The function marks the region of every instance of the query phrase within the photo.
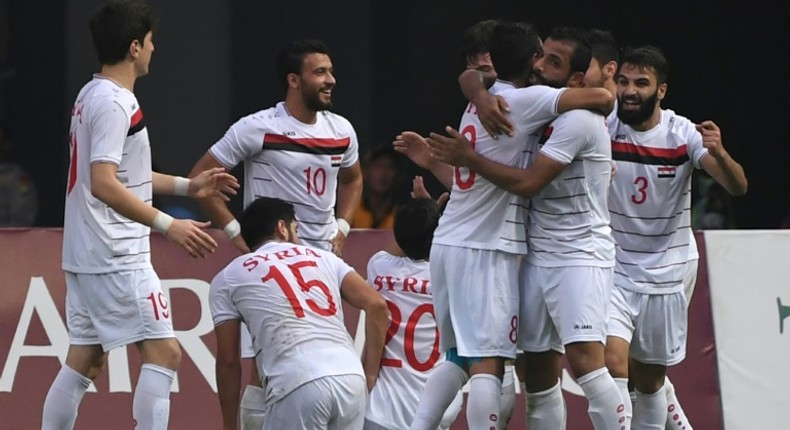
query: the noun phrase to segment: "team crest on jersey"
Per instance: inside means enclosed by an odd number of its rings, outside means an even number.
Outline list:
[[[550,137],[553,131],[553,126],[549,125],[545,127],[541,136],[538,143],[540,145],[542,145],[546,143]]]
[[[676,168],[673,166],[661,166],[657,168],[658,178],[674,178],[676,175]]]
[[[335,155],[331,156],[331,163],[332,167],[338,167],[341,165],[342,159],[342,155]]]

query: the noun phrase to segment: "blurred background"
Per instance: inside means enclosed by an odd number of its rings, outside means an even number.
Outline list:
[[[479,20],[493,18],[534,23],[543,35],[558,24],[609,29],[621,45],[653,44],[663,49],[670,63],[669,90],[663,105],[696,122],[712,118],[722,129],[725,148],[744,166],[750,185],[747,196],[730,200],[700,177],[695,186],[695,226],[710,228],[776,228],[787,226],[790,213],[790,151],[786,151],[787,90],[783,66],[790,38],[781,30],[788,16],[781,2],[755,1],[725,5],[721,2],[553,1],[470,1],[441,2],[401,0],[394,2],[352,1],[230,1],[208,0],[186,2],[150,0],[160,14],[150,75],[137,81],[135,91],[145,113],[156,170],[186,176],[195,162],[239,117],[271,106],[285,96],[274,70],[273,60],[283,42],[297,38],[320,38],[330,47],[338,84],[333,94],[334,111],[347,117],[356,128],[363,153],[388,145],[401,130],[442,131],[445,125],[457,125],[465,104],[455,80],[464,65],[460,52],[462,31]],[[68,126],[70,107],[81,86],[99,69],[86,22],[102,0],[0,0],[0,200],[6,194],[26,205],[23,210],[34,215],[13,225],[61,226],[68,156]],[[200,212],[185,200],[158,202],[187,212]],[[405,178],[421,171],[408,163],[399,164]],[[428,188],[437,196],[441,188],[432,180]]]

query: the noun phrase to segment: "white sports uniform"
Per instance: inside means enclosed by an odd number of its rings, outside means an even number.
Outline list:
[[[390,324],[377,382],[370,394],[366,415],[366,420],[389,430],[409,429],[425,384],[434,367],[443,360],[439,350],[439,335],[434,315],[432,300],[432,290],[429,280],[429,262],[391,255],[383,250],[370,257],[368,264],[368,281],[386,300],[390,316]],[[444,422],[453,422],[460,409],[450,409],[446,412]]]
[[[609,335],[622,337],[631,343],[631,356],[640,361],[654,364],[671,365],[680,362],[685,356],[687,309],[686,286],[696,273],[697,249],[690,223],[691,179],[694,167],[700,168],[699,160],[708,153],[702,144],[702,139],[692,122],[670,110],[661,110],[660,122],[649,131],[639,132],[613,117],[609,124],[613,153],[617,166],[609,201],[612,226],[617,244],[617,263],[615,271],[615,285]],[[661,301],[662,305],[651,304],[650,301]],[[654,297],[664,294],[671,297]]]
[[[72,110],[70,133],[70,163],[66,193],[62,266],[67,275],[67,314],[71,343],[83,345],[101,344],[105,350],[144,339],[174,337],[170,310],[150,261],[149,227],[122,216],[91,193],[91,164],[108,163],[118,166],[117,179],[136,197],[150,205],[152,198],[151,150],[142,112],[134,94],[109,79],[97,74],[80,91]]]
[[[528,224],[529,253],[521,272],[522,296],[519,348],[533,353],[553,349],[563,352],[563,345],[574,342],[591,341],[605,342],[607,314],[606,310],[611,292],[615,247],[609,223],[607,201],[611,175],[611,154],[610,141],[603,117],[586,110],[572,110],[562,114],[544,130],[538,149],[539,153],[566,166],[561,173],[530,200]]]
[[[352,125],[343,117],[328,111],[318,111],[315,124],[305,124],[292,117],[287,111],[284,103],[280,101],[276,106],[244,117],[231,126],[222,138],[209,149],[213,157],[227,169],[231,169],[243,161],[245,179],[243,204],[245,208],[258,197],[275,197],[294,204],[300,239],[305,244],[325,250],[331,250],[331,240],[337,229],[334,213],[336,200],[337,178],[340,168],[350,168],[358,159],[358,141]],[[241,357],[249,358],[253,356],[249,337],[242,326]]]
[[[250,329],[258,368],[265,379],[266,398],[264,428],[362,428],[367,390],[362,366],[344,324],[340,287],[345,276],[353,269],[332,253],[301,245],[269,241],[254,252],[236,258],[212,280],[209,297],[214,326],[229,320],[243,320]],[[330,398],[324,398],[320,393],[329,393]],[[323,405],[335,405],[328,411]]]
[[[517,275],[519,256],[526,253],[527,247],[523,222],[523,201],[466,168],[455,168],[451,197],[435,231],[431,255],[431,278],[434,291],[434,304],[441,337],[441,351],[456,346],[461,357],[498,357],[515,358],[518,317],[518,294]],[[459,130],[473,143],[476,151],[486,158],[508,165],[517,165],[525,148],[527,137],[557,116],[557,105],[562,89],[538,86],[517,89],[506,83],[491,91],[505,98],[511,109],[514,132],[512,137],[504,136],[495,141],[480,124],[474,105],[469,104],[462,118]]]
[[[244,117],[231,126],[224,136],[209,149],[213,157],[224,167],[231,169],[243,161],[245,178],[244,195],[244,208],[259,197],[275,197],[293,204],[295,208],[300,238],[305,244],[327,250],[331,249],[331,239],[337,228],[334,212],[339,169],[351,167],[358,159],[358,141],[352,125],[343,117],[328,111],[318,111],[315,124],[305,124],[292,117],[287,111],[284,103],[280,102],[276,106]]]

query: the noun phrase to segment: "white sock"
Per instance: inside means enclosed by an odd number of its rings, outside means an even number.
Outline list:
[[[507,365],[505,368],[502,381],[500,404],[500,429],[506,428],[512,414],[516,395],[514,372],[513,366]]]
[[[242,430],[261,430],[263,427],[263,420],[265,397],[265,390],[261,387],[251,385],[247,385],[242,395],[240,402],[240,410],[241,426]]]
[[[578,383],[584,392],[589,402],[588,411],[595,430],[621,429],[625,421],[624,402],[617,386],[606,368],[604,367],[588,373],[577,379]]]
[[[172,382],[176,371],[152,364],[143,364],[140,373],[135,389],[132,408],[135,422],[135,429],[142,430],[166,430],[168,426],[170,401],[169,399]]]
[[[674,386],[667,376],[664,383],[667,402],[667,407],[666,430],[693,430],[688,418],[685,413],[675,393]]]
[[[445,411],[455,398],[458,392],[462,388],[469,378],[465,370],[450,361],[445,361],[433,369],[420,397],[411,430],[435,430],[439,425]]]
[[[470,380],[469,395],[468,393],[466,415],[468,424],[470,429],[484,429],[499,428],[500,424],[500,399],[502,387],[500,379],[495,375],[481,373],[472,376]]]
[[[664,430],[666,423],[666,416],[667,402],[664,385],[656,393],[650,394],[642,393],[635,389],[637,400],[634,406],[634,411],[632,423],[632,428],[643,430]]]
[[[559,379],[556,385],[546,390],[538,392],[532,393],[525,392],[525,396],[527,405],[526,420],[528,429],[533,430],[554,430],[566,428],[566,408]]]
[[[631,394],[628,388],[628,378],[613,378],[619,390],[624,403],[624,412],[626,419],[624,424],[626,429],[630,429],[633,415],[633,407],[631,399]]]
[[[75,423],[80,403],[86,391],[91,384],[91,380],[65,365],[63,365],[54,380],[47,394],[43,407],[42,430],[49,430],[72,429]]]

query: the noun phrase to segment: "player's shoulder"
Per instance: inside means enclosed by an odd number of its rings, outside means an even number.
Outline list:
[[[399,257],[395,256],[384,250],[377,252],[371,256],[368,262],[368,266],[370,267],[386,265],[388,266],[399,260],[398,259]]]
[[[134,94],[130,91],[121,87],[108,79],[100,78],[96,78],[86,85],[83,101],[89,104],[92,109],[98,112],[104,109],[113,109],[119,106],[126,115],[130,117],[141,108],[140,107]]]
[[[328,110],[318,112],[320,116],[335,127],[349,134],[354,132],[354,128],[350,121],[342,115],[332,112]]]
[[[239,118],[234,125],[235,127],[246,128],[276,128],[276,126],[282,119],[282,114],[278,111],[277,107],[271,107],[269,108],[250,113]]]
[[[661,124],[671,133],[682,136],[687,136],[698,133],[696,129],[695,123],[688,119],[688,118],[678,114],[672,110],[668,109],[662,109],[661,114]]]

